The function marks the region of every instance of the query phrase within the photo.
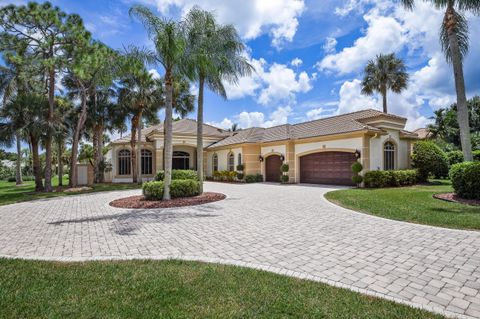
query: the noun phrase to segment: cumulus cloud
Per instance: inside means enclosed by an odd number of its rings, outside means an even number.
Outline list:
[[[243,37],[248,40],[256,38],[263,34],[269,34],[272,38],[272,45],[279,48],[283,43],[292,41],[299,24],[298,20],[305,8],[305,4],[303,0],[277,0],[273,1],[257,0],[247,0],[243,1],[227,0],[222,1],[212,0],[142,0],[145,2],[156,5],[159,11],[164,14],[169,14],[172,8],[179,9],[184,15],[193,5],[198,5],[204,9],[214,11],[221,23],[231,23],[235,25]]]
[[[368,60],[372,59],[376,55],[380,53],[391,52],[397,52],[404,45],[406,38],[401,24],[394,17],[379,16],[376,12],[372,11],[364,16],[365,21],[369,24],[365,35],[357,39],[351,47],[347,47],[335,54],[329,54],[316,64],[317,68],[322,71],[331,71],[340,74],[345,74],[362,69]]]
[[[209,124],[225,129],[227,129],[231,127],[233,123],[238,123],[238,126],[243,129],[253,127],[270,127],[288,123],[288,118],[293,112],[292,107],[288,105],[286,106],[280,106],[274,111],[269,114],[268,119],[263,112],[250,112],[244,111],[240,113],[229,118],[225,118],[220,122],[209,122]]]
[[[150,70],[149,71],[150,75],[151,74],[153,79],[160,79],[161,77],[159,73],[156,69],[152,69]]]
[[[297,57],[293,59],[290,63],[292,66],[296,67],[300,66],[303,62],[300,58]]]
[[[328,54],[333,53],[336,51],[337,40],[335,38],[331,37],[327,37],[323,46],[324,51]]]

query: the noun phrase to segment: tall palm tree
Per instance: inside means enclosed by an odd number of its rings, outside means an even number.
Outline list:
[[[156,52],[156,61],[162,65],[165,70],[165,91],[166,93],[164,135],[164,161],[165,171],[163,200],[170,200],[170,191],[173,149],[172,140],[173,92],[174,74],[183,74],[178,72],[181,61],[184,55],[185,45],[185,41],[182,30],[182,23],[158,17],[149,9],[144,6],[137,5],[130,8],[130,14],[140,20],[146,29],[150,37],[154,44]]]
[[[131,130],[130,141],[132,154],[131,159],[132,174],[134,183],[141,183],[141,132],[143,120],[141,119],[146,115],[156,115],[161,106],[161,102],[162,90],[160,81],[153,78],[152,74],[148,72],[140,55],[138,49],[133,49],[126,53],[125,59],[127,64],[124,77],[120,80],[119,102],[131,117]],[[138,150],[135,148],[138,143]]]
[[[463,71],[463,60],[469,49],[469,40],[468,21],[464,15],[467,11],[476,14],[480,14],[480,1],[476,0],[423,0],[433,4],[437,8],[445,8],[445,13],[440,32],[440,40],[447,62],[452,64],[454,73],[455,84],[457,99],[457,115],[460,132],[461,145],[465,160],[469,162],[473,160],[470,129],[464,76]],[[415,0],[401,0],[402,4],[408,9],[413,10],[414,6]]]
[[[389,89],[395,93],[400,93],[407,88],[409,77],[403,61],[396,57],[394,53],[389,54],[378,54],[374,60],[370,60],[364,70],[364,77],[362,83],[362,93],[366,95],[372,95],[376,92],[382,94],[383,104],[383,112],[388,114],[387,101],[387,93]]]
[[[195,7],[190,10],[186,17],[185,29],[187,44],[184,65],[186,69],[185,73],[193,80],[198,81],[197,138],[197,169],[200,182],[200,193],[203,193],[203,133],[204,91],[205,84],[212,91],[226,99],[227,97],[223,81],[228,81],[232,83],[237,83],[239,77],[251,74],[253,68],[242,54],[245,50],[245,46],[241,40],[238,33],[233,25],[219,25],[216,21],[215,16],[210,12]]]

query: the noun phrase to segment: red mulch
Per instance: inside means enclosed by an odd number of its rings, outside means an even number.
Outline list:
[[[134,196],[118,199],[113,201],[109,203],[111,206],[119,208],[138,209],[168,208],[189,206],[193,206],[203,204],[219,201],[225,199],[226,195],[220,193],[206,192],[201,195],[192,197],[180,198],[176,198],[171,200],[165,201],[153,201],[147,200],[142,196]]]
[[[464,199],[459,197],[454,193],[443,193],[439,194],[434,194],[433,197],[437,199],[464,204],[476,206],[480,206],[480,200],[470,199]]]

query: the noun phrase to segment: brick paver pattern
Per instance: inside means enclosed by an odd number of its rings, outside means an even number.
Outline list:
[[[151,210],[130,210],[110,207],[108,203],[113,199],[140,194],[139,190],[89,194],[14,204],[0,207],[0,256],[67,261],[106,259],[150,258],[155,259],[176,258],[241,265],[324,282],[368,294],[382,297],[456,317],[480,318],[480,232],[444,229],[388,220],[350,211],[334,205],[324,199],[323,194],[333,189],[328,187],[289,185],[253,184],[240,185],[232,184],[206,183],[206,190],[226,193],[228,197],[224,201],[193,207]]]

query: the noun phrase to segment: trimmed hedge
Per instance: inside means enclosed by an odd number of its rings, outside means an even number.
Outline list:
[[[246,183],[250,183],[263,182],[263,175],[261,174],[255,174],[257,175],[250,174],[245,176],[245,181]]]
[[[238,173],[235,171],[230,171],[225,170],[221,171],[214,171],[213,176],[214,180],[219,181],[227,181],[231,182],[234,181],[237,176]]]
[[[420,141],[415,143],[413,149],[412,162],[412,166],[417,169],[418,173],[418,177],[419,181],[426,182],[430,176],[434,176],[436,178],[443,178],[448,177],[448,167],[447,158],[445,154],[435,143],[428,141]]]
[[[172,180],[170,188],[170,192],[171,198],[192,197],[198,195],[200,188],[199,181],[191,180],[180,180]],[[153,181],[144,183],[142,187],[142,191],[144,196],[147,200],[163,200],[164,185],[164,181]]]
[[[397,170],[383,171],[377,170],[379,171],[369,171],[365,173],[364,179],[365,187],[370,188],[378,188],[391,187],[408,186],[413,185],[417,183],[417,170]]]
[[[196,171],[194,170],[178,170],[174,169],[173,171],[172,169],[172,180],[194,180],[198,181],[198,175]],[[155,177],[156,182],[157,181],[163,181],[164,179],[164,171],[163,170],[159,171],[158,171]]]
[[[465,162],[463,163],[459,163],[452,166],[450,172],[450,176],[454,190],[457,195],[462,198],[469,199],[480,199],[480,162]]]
[[[462,151],[451,151],[446,153],[448,165],[451,166],[455,164],[460,163],[464,161],[464,157]]]
[[[281,175],[281,183],[285,183],[284,184],[289,182],[289,176],[287,175]]]

